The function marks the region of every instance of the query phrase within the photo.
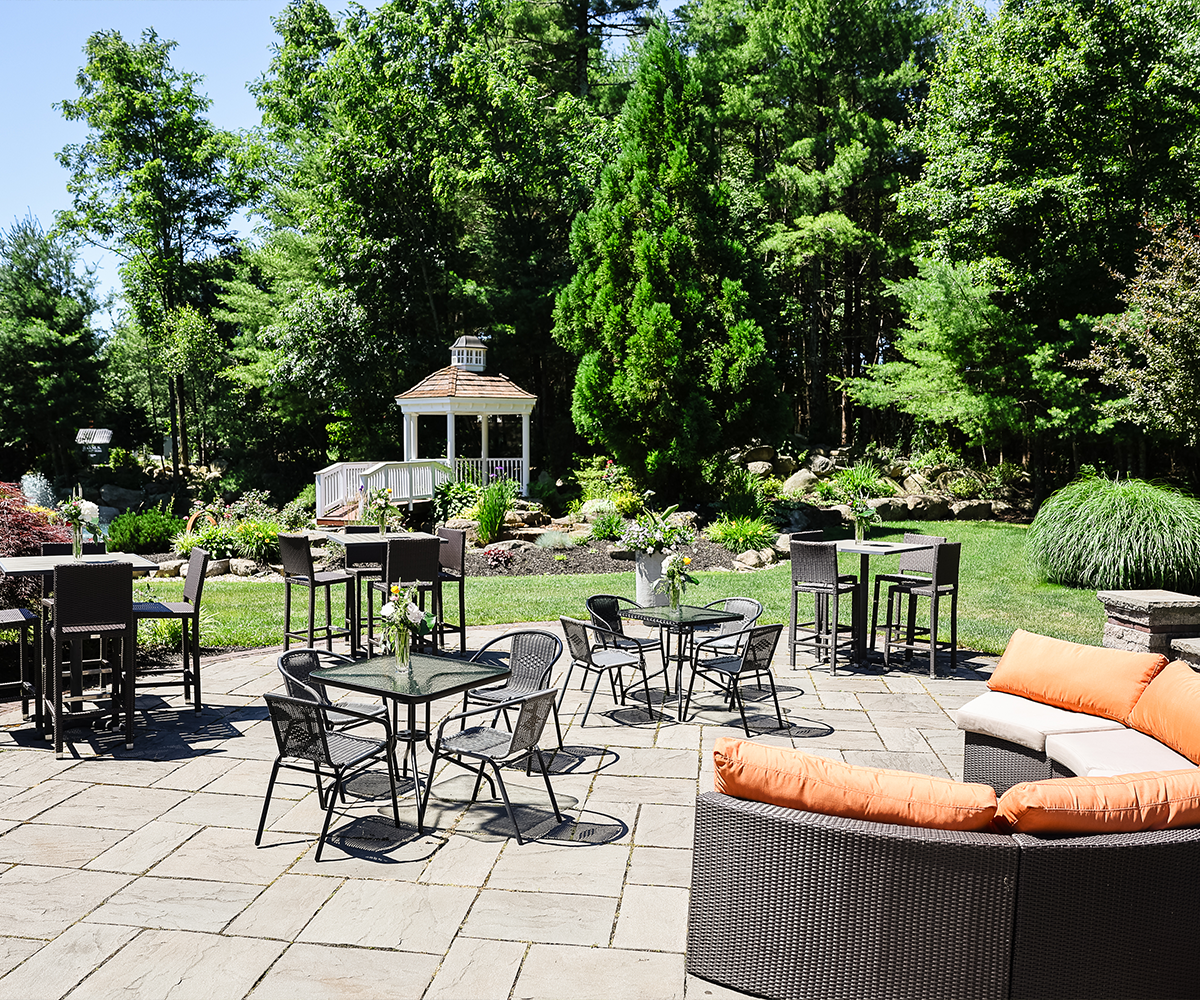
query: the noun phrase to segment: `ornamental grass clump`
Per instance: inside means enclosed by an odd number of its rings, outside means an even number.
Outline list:
[[[748,517],[734,518],[722,516],[704,528],[704,534],[709,540],[721,545],[731,552],[738,553],[761,549],[771,544],[776,538],[778,534],[777,530],[761,518],[752,518]]]
[[[1026,553],[1035,571],[1050,582],[1093,589],[1165,589],[1193,592],[1200,579],[1200,502],[1172,488],[1136,479],[1112,480],[1098,476],[1084,476],[1055,493],[1044,502],[1028,532]]]

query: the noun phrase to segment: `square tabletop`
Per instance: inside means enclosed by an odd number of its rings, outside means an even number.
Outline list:
[[[932,543],[913,543],[848,539],[835,542],[838,552],[854,553],[864,555],[889,555],[921,550],[930,549],[934,547]]]
[[[636,607],[627,607],[620,610],[621,617],[639,620],[658,627],[673,628],[685,628],[706,626],[740,619],[742,615],[717,609],[683,605],[673,609],[668,605],[648,608]]]
[[[140,555],[118,552],[110,552],[101,554],[84,555],[77,559],[69,553],[58,555],[12,556],[0,558],[0,574],[17,577],[44,575],[52,573],[56,566],[75,562],[94,563],[126,562],[131,564],[134,571],[157,570],[157,563]]]
[[[394,656],[373,657],[362,661],[312,670],[310,676],[321,683],[369,694],[376,694],[408,704],[418,704],[478,687],[501,682],[510,675],[508,664],[474,662],[414,652],[411,656],[410,668],[399,668]]]
[[[419,531],[407,532],[389,532],[385,533],[373,532],[349,533],[333,530],[326,530],[318,529],[315,533],[344,546],[353,545],[379,544],[394,539],[428,540],[437,538],[443,545],[449,540],[437,535]]]

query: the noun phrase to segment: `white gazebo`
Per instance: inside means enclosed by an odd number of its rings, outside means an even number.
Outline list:
[[[484,483],[494,474],[517,480],[523,495],[528,491],[530,455],[530,416],[538,398],[502,375],[485,375],[487,345],[475,336],[462,336],[451,346],[451,365],[431,374],[417,385],[395,398],[403,413],[404,458],[406,463],[418,461],[418,417],[422,415],[444,415],[446,419],[446,460],[458,478]],[[493,457],[489,452],[489,418],[503,415],[520,415],[522,419],[522,457]],[[455,417],[474,416],[481,422],[481,457],[461,458],[456,453]]]

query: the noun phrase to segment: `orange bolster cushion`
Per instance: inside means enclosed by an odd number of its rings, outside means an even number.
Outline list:
[[[1146,687],[1167,662],[1162,654],[1140,653],[1078,644],[1017,630],[1013,634],[1001,659],[987,684],[991,690],[1013,694],[1056,707],[1111,719],[1124,724]]]
[[[965,783],[914,773],[854,766],[797,751],[721,736],[714,745],[714,790],[734,797],[823,814],[909,826],[962,831],[984,831],[989,830],[998,804],[991,786]]]
[[[1128,725],[1165,744],[1195,763],[1200,763],[1200,675],[1183,661],[1175,661],[1166,666],[1147,687],[1129,715]]]
[[[1172,770],[1106,777],[1076,777],[1016,784],[1000,797],[995,826],[1000,832],[1076,834],[1131,832],[1200,825],[1200,769]]]

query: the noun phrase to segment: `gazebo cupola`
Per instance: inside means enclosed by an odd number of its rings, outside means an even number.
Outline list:
[[[419,461],[418,418],[423,415],[444,415],[446,419],[446,460],[458,478],[484,483],[497,473],[520,482],[521,493],[528,493],[530,446],[530,417],[538,397],[520,388],[505,375],[485,375],[487,346],[478,336],[465,335],[458,338],[451,347],[451,365],[431,374],[417,385],[395,398],[403,413],[405,462]],[[520,415],[522,419],[522,457],[495,457],[489,454],[489,421],[509,415]],[[475,416],[480,422],[481,455],[477,458],[457,456],[455,422],[458,416]]]
[[[459,337],[451,347],[451,366],[467,371],[481,373],[486,370],[486,359],[487,345],[477,337],[469,335]]]

